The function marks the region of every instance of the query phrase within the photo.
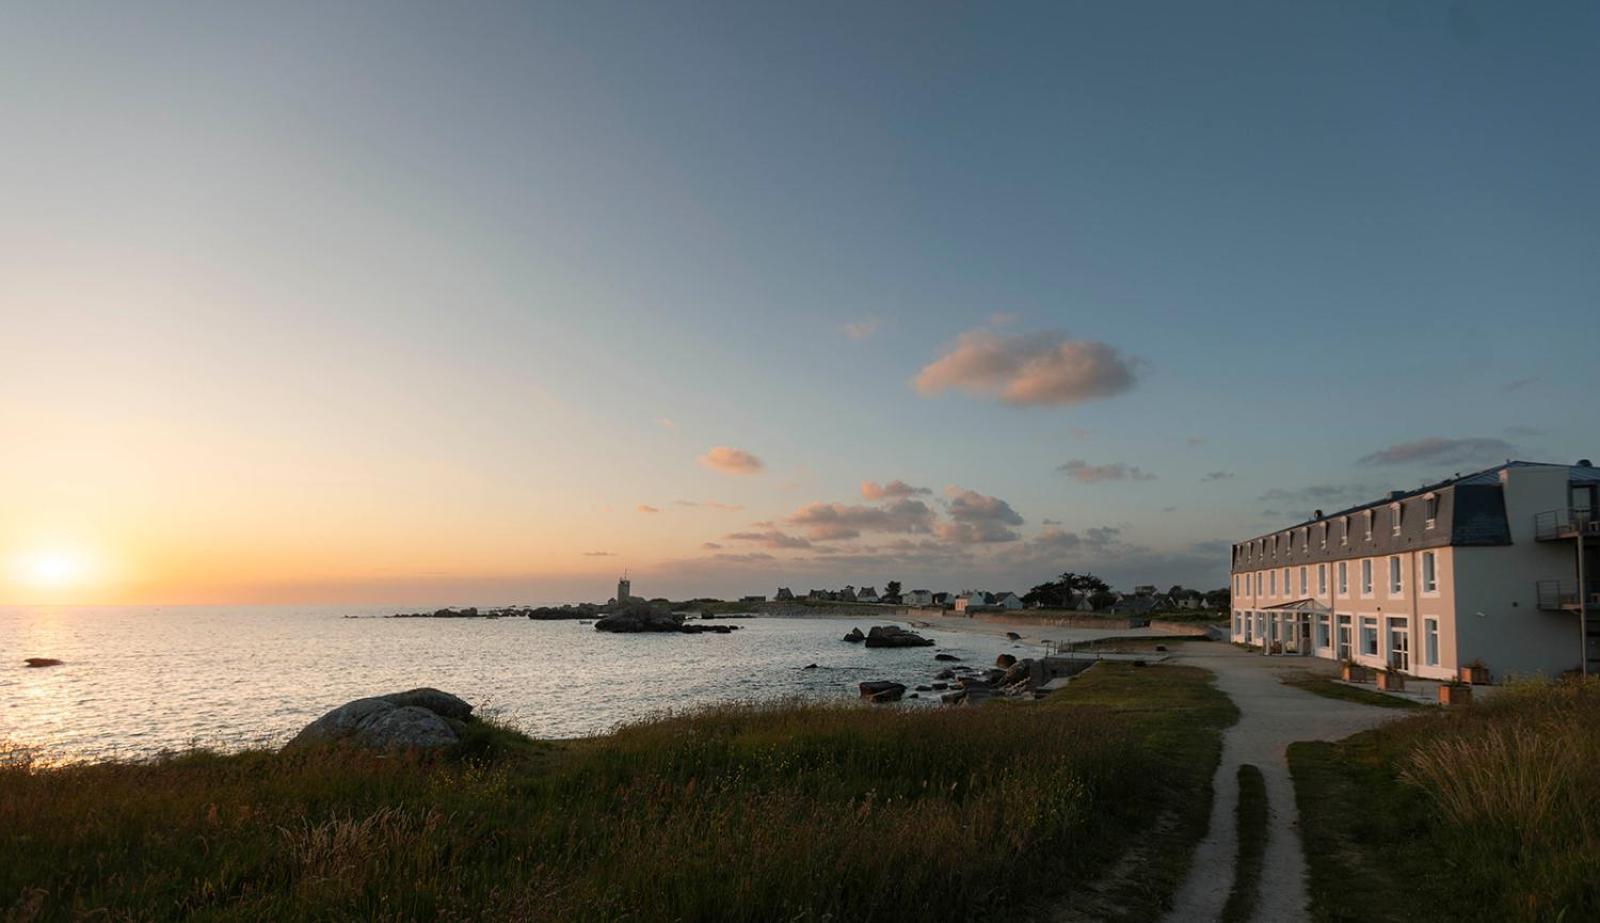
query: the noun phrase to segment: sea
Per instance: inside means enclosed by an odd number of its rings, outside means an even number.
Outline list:
[[[0,746],[50,762],[143,758],[195,747],[226,751],[279,745],[312,720],[350,699],[422,686],[441,688],[537,738],[591,737],[653,715],[727,702],[797,699],[830,701],[858,698],[858,683],[874,679],[925,685],[942,666],[932,655],[942,650],[981,668],[1005,651],[1020,657],[1042,654],[1040,647],[975,632],[920,630],[937,642],[934,648],[870,649],[840,640],[853,625],[865,631],[888,620],[868,618],[759,616],[717,623],[740,626],[730,634],[610,634],[575,621],[535,621],[524,618],[478,619],[390,618],[392,607],[86,607],[0,606]],[[30,656],[60,659],[59,667],[29,668],[23,663]],[[936,704],[938,698],[925,694],[904,707]]]

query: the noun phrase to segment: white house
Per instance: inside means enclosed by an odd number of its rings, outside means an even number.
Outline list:
[[[1023,608],[1023,601],[1013,592],[1008,591],[1003,593],[997,594],[991,597],[990,605],[1007,610],[1017,610]]]
[[[931,591],[924,589],[916,589],[902,594],[902,600],[905,605],[912,606],[930,606],[933,602],[933,595]]]
[[[981,591],[966,591],[956,597],[954,607],[956,612],[965,612],[973,609],[982,608],[990,604],[988,594]]]
[[[1233,545],[1231,637],[1237,642],[1282,653],[1349,661],[1431,679],[1449,679],[1479,661],[1497,676],[1600,669],[1600,472],[1585,459],[1574,465],[1513,462],[1324,515]]]

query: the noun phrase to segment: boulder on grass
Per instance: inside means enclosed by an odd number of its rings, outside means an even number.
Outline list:
[[[389,695],[357,699],[336,708],[309,724],[285,746],[291,748],[341,742],[373,749],[425,749],[449,746],[460,743],[459,731],[469,719],[473,706],[456,696],[432,688],[419,688]]]

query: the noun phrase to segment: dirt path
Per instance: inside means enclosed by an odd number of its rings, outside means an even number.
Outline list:
[[[1325,698],[1279,683],[1279,672],[1327,666],[1327,662],[1290,657],[1265,657],[1222,644],[1182,645],[1178,659],[1214,671],[1218,687],[1230,696],[1242,713],[1239,722],[1225,732],[1222,760],[1212,784],[1215,796],[1208,833],[1197,849],[1190,872],[1165,920],[1171,923],[1218,920],[1232,886],[1237,845],[1235,822],[1238,765],[1249,763],[1259,767],[1265,779],[1270,816],[1260,895],[1254,919],[1274,923],[1308,919],[1305,860],[1298,829],[1298,817],[1286,757],[1287,745],[1298,740],[1337,740],[1397,717],[1394,710]]]

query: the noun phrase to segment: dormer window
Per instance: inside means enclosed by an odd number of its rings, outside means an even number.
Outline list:
[[[1364,532],[1364,540],[1371,541],[1373,536],[1373,529],[1375,514],[1373,510],[1369,509],[1365,511]]]
[[[1397,536],[1401,534],[1403,514],[1403,505],[1397,502],[1390,505],[1390,511],[1392,535]]]
[[[1341,518],[1341,535],[1340,542],[1341,546],[1348,546],[1350,538],[1350,516],[1345,516]]]
[[[1425,529],[1431,529],[1435,528],[1438,511],[1439,501],[1437,494],[1430,493],[1425,496]]]
[[[1328,540],[1329,527],[1327,523],[1325,522],[1320,525],[1320,539],[1319,544],[1321,549],[1326,549]]]

